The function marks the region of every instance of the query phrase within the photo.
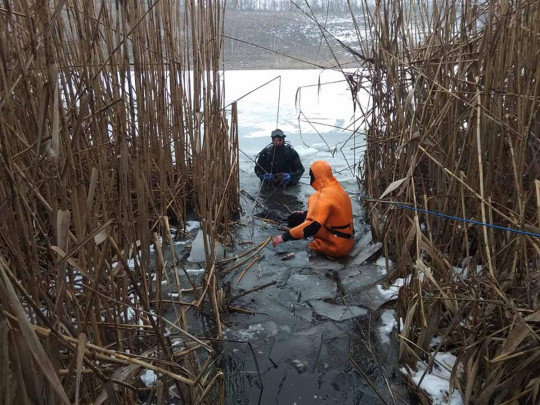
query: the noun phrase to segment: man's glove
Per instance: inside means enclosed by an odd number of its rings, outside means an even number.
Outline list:
[[[274,180],[274,175],[271,173],[265,173],[262,177],[262,181],[265,182],[270,182]]]
[[[291,175],[288,173],[283,173],[282,179],[281,180],[283,184],[288,184],[291,180]]]

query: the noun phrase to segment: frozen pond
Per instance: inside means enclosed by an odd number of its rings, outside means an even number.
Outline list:
[[[225,248],[226,257],[234,257],[282,232],[286,223],[279,223],[289,212],[305,209],[307,198],[314,191],[309,184],[309,167],[314,160],[324,159],[332,166],[335,176],[352,198],[356,244],[349,256],[336,261],[308,252],[306,241],[290,241],[273,248],[270,243],[260,251],[262,258],[239,278],[246,266],[233,267],[235,262],[219,267],[220,285],[232,297],[239,296],[230,304],[241,310],[222,315],[223,340],[213,346],[219,354],[215,365],[224,371],[227,404],[348,404],[409,403],[408,395],[397,368],[396,322],[394,312],[387,303],[396,297],[396,290],[386,288],[383,284],[387,272],[384,260],[376,260],[380,254],[380,245],[372,243],[358,194],[362,194],[355,177],[355,168],[361,158],[363,135],[353,124],[358,118],[352,109],[346,86],[339,73],[312,71],[227,71],[227,96],[230,101],[239,99],[240,175],[242,214],[239,226],[235,227],[234,246]],[[253,172],[256,154],[270,142],[270,132],[277,127],[281,128],[300,156],[306,171],[299,184],[284,190],[265,192]],[[205,267],[200,237],[196,238],[198,223],[193,221],[187,227],[194,240],[178,242],[176,249],[195,284],[199,282]],[[213,338],[213,321],[190,310],[192,333]],[[262,221],[258,214],[272,212],[277,223]],[[174,298],[177,293],[170,285],[162,288]],[[256,87],[270,81],[268,85],[245,96]],[[270,79],[281,76],[281,86]],[[182,285],[186,285],[186,278],[181,273]]]
[[[406,393],[395,372],[396,360],[395,341],[390,333],[394,328],[393,312],[378,309],[389,297],[378,290],[386,272],[384,265],[362,262],[366,258],[377,252],[377,245],[373,248],[367,236],[364,241],[359,240],[353,256],[334,261],[306,252],[306,241],[292,241],[280,245],[275,249],[268,244],[261,253],[265,256],[238,281],[241,268],[230,272],[223,279],[223,283],[230,285],[232,296],[268,284],[273,284],[259,291],[248,294],[235,301],[234,305],[252,311],[252,315],[232,313],[222,318],[226,325],[219,366],[223,368],[227,381],[226,404],[313,404],[317,403],[370,404],[383,403],[368,383],[354,367],[351,358],[365,372],[387,402],[392,402],[385,380],[403,397]],[[266,223],[252,216],[253,202],[245,198],[245,214],[236,235],[236,241],[258,243],[281,232],[276,225]],[[299,206],[304,201],[309,186],[301,185],[263,201],[270,207],[278,207],[295,201]],[[250,176],[243,183],[248,192],[257,193],[259,180],[252,181]],[[360,231],[368,231],[359,214],[355,219],[355,228]],[[232,256],[247,249],[246,244],[239,243]],[[291,260],[283,260],[287,253],[295,253]],[[355,212],[361,212],[360,205],[355,203]]]
[[[251,71],[227,71],[225,75],[226,90],[225,88],[226,104],[238,99],[239,141],[241,150],[240,165],[243,183],[249,181],[248,177],[253,173],[253,161],[260,150],[270,142],[270,134],[273,129],[280,128],[287,134],[286,139],[298,152],[306,168],[305,179],[309,179],[307,172],[311,163],[318,159],[324,159],[333,167],[336,178],[340,181],[354,178],[354,170],[362,155],[364,148],[364,138],[357,122],[361,122],[361,115],[354,111],[346,81],[341,73],[328,70],[253,70]],[[363,96],[362,103],[367,105],[367,96]]]
[[[379,308],[389,299],[381,285],[386,273],[384,263],[364,261],[377,254],[379,246],[371,244],[362,206],[354,194],[361,193],[356,181],[354,168],[361,156],[363,138],[360,132],[353,134],[355,115],[345,83],[340,73],[313,71],[240,71],[226,73],[228,100],[239,99],[253,89],[275,77],[280,77],[281,87],[277,80],[241,99],[239,104],[242,203],[243,207],[242,226],[237,228],[235,238],[238,243],[228,256],[234,256],[269,237],[283,232],[279,226],[262,221],[254,215],[267,210],[284,213],[306,208],[307,198],[313,191],[309,185],[308,169],[313,160],[324,159],[332,166],[336,177],[352,196],[357,245],[349,257],[334,261],[307,252],[307,241],[291,241],[274,248],[269,244],[261,252],[264,256],[239,279],[240,268],[227,273],[221,281],[229,286],[232,296],[268,284],[266,288],[242,296],[233,304],[253,313],[231,313],[223,317],[226,326],[219,365],[226,372],[226,404],[314,404],[318,403],[371,404],[393,402],[388,385],[398,397],[407,398],[406,392],[396,371],[395,339],[390,335],[395,325],[393,311]],[[253,160],[259,151],[270,142],[270,132],[277,127],[281,128],[300,155],[306,171],[299,185],[285,190],[269,193],[261,192],[259,179],[253,174]],[[288,260],[283,260],[290,252],[295,255]],[[317,86],[318,81],[331,83]]]

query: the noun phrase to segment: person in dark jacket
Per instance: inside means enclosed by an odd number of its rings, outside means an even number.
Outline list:
[[[287,233],[273,237],[273,246],[291,240],[313,237],[313,241],[308,246],[311,250],[333,257],[342,257],[349,253],[354,243],[354,232],[351,199],[332,174],[332,169],[326,161],[318,160],[311,165],[310,170],[311,186],[317,191],[309,197],[307,212],[294,214],[289,217],[289,225],[295,225]]]
[[[255,172],[262,182],[270,186],[284,185],[291,186],[298,184],[298,182],[305,170],[301,162],[298,154],[290,144],[285,142],[284,138],[286,137],[282,130],[278,129],[271,132],[272,143],[266,147],[257,155],[255,168]]]

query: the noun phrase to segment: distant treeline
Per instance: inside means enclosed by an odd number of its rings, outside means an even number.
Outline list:
[[[349,2],[342,0],[231,0],[227,5],[228,8],[239,10],[270,11],[294,11],[300,9],[310,9],[315,12],[326,11],[335,13],[338,12],[350,12],[349,3],[353,10],[359,9],[361,5],[365,4],[366,0],[350,0]],[[367,0],[368,5],[374,1]]]

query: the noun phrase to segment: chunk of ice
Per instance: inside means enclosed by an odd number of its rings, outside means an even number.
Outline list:
[[[329,303],[322,301],[310,301],[309,303],[315,311],[320,315],[335,321],[343,321],[361,316],[367,315],[367,310],[356,306],[347,306],[337,305]]]
[[[194,262],[204,262],[206,259],[205,255],[204,244],[203,231],[199,230],[194,241],[192,242],[192,246],[190,254],[187,261]],[[223,248],[220,243],[216,241],[215,250],[217,259],[223,258]],[[207,244],[210,248],[210,240],[209,238]]]

